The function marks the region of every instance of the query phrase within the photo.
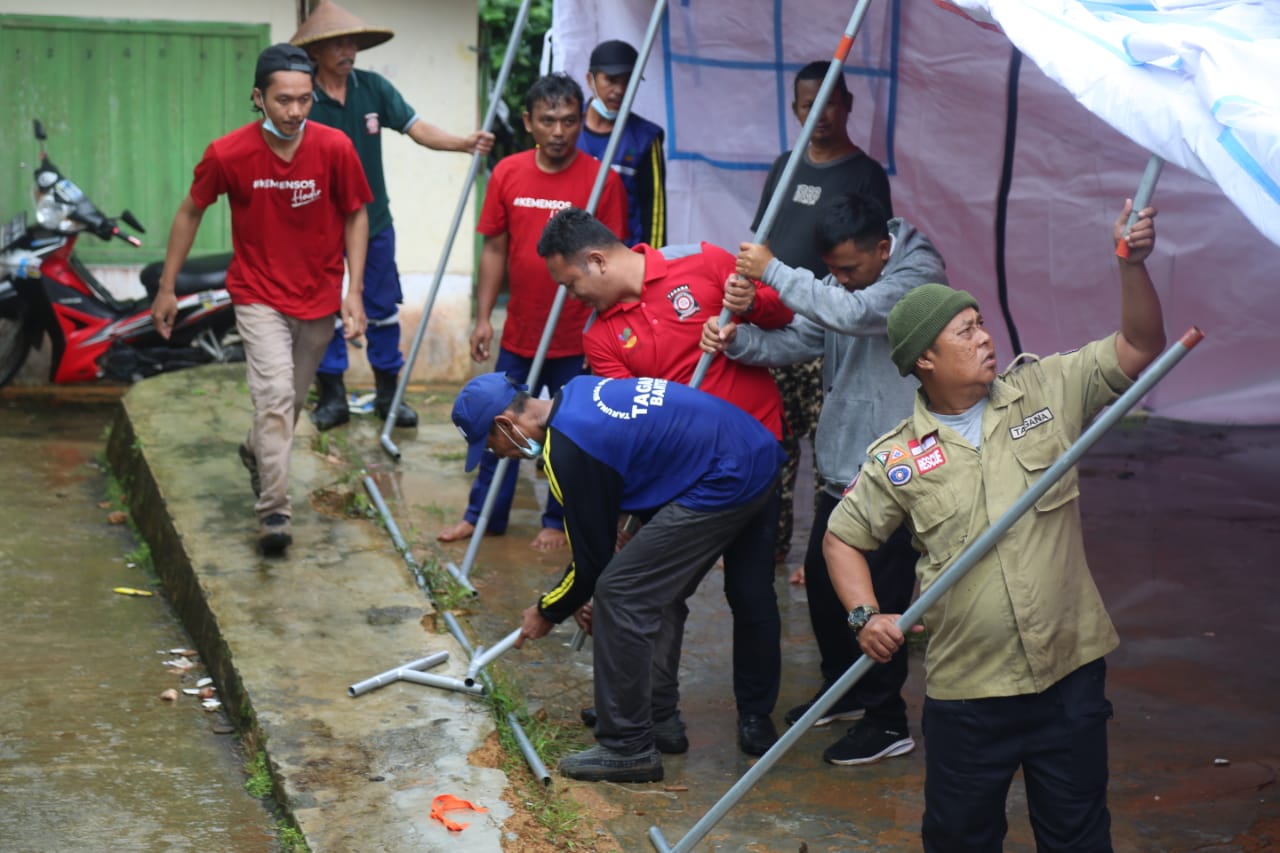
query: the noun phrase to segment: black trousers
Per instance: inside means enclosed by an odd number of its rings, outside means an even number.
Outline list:
[[[835,592],[822,551],[822,543],[829,517],[840,500],[824,490],[816,498],[812,525],[805,561],[805,579],[811,625],[821,656],[821,671],[824,682],[836,681],[862,654],[847,623],[847,611]],[[878,550],[865,554],[870,568],[874,592],[882,612],[900,614],[909,607],[915,584],[915,565],[919,555],[911,545],[910,532],[904,527],[899,528]],[[906,706],[900,693],[908,675],[908,651],[905,645],[888,663],[875,665],[852,689],[853,697],[865,708],[868,721],[890,728],[907,725]]]
[[[1106,794],[1108,778],[1106,724],[1113,710],[1105,695],[1105,662],[1100,658],[1074,671],[1042,693],[989,699],[947,701],[925,698],[923,720],[926,748],[925,812],[922,833],[925,853],[1000,853],[1007,829],[1006,798],[1013,777],[1018,768],[1023,770],[1030,819],[1039,852],[1108,853],[1112,850]]]

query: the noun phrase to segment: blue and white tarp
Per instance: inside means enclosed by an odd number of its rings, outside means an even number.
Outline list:
[[[1022,350],[1042,354],[1067,349],[1117,328],[1116,264],[1109,243],[1110,229],[1125,198],[1133,196],[1150,151],[1168,160],[1156,192],[1158,248],[1148,265],[1160,291],[1171,339],[1194,323],[1206,331],[1207,339],[1145,401],[1155,413],[1194,420],[1248,423],[1280,422],[1280,191],[1280,3],[1191,3],[1181,0],[1108,4],[1042,0],[873,0],[845,67],[855,102],[850,135],[890,172],[895,211],[929,234],[944,256],[952,282],[978,296],[1005,361],[1012,358],[1015,331]],[[810,60],[830,60],[854,8],[854,0],[670,0],[657,43],[645,67],[634,110],[667,128],[669,237],[674,244],[707,239],[731,249],[751,237],[750,224],[768,166],[800,133],[791,111],[793,73]],[[588,52],[600,39],[625,38],[638,47],[654,5],[648,0],[555,0],[552,65],[583,81]],[[1001,210],[1007,213],[1002,258],[1008,289],[1000,293],[996,250]],[[1015,75],[1010,59],[1019,49],[1025,57]]]

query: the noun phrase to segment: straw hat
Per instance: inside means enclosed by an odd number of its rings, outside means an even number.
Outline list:
[[[392,38],[394,33],[391,29],[369,26],[359,18],[329,0],[321,0],[290,40],[293,45],[304,47],[331,38],[350,35],[355,37],[358,49],[365,50],[381,44]]]

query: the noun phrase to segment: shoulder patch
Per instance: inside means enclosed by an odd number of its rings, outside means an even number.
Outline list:
[[[899,464],[888,469],[887,476],[890,482],[895,486],[902,486],[909,482],[912,478],[912,468],[906,464]]]

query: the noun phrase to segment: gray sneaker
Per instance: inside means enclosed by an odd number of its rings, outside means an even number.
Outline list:
[[[665,754],[682,754],[688,751],[689,743],[686,733],[686,728],[677,709],[675,714],[665,720],[654,723],[652,729],[655,740],[655,745],[659,752]],[[585,707],[580,710],[580,718],[587,727],[594,728],[598,720],[598,716],[594,707]]]
[[[675,715],[663,721],[654,723],[652,729],[657,750],[663,754],[682,754],[687,752],[689,748],[689,743],[686,732],[686,728],[677,710]]]
[[[567,756],[559,762],[559,772],[568,778],[585,781],[638,782],[657,782],[665,778],[660,754],[655,748],[631,755],[626,755],[603,746],[598,745]]]

